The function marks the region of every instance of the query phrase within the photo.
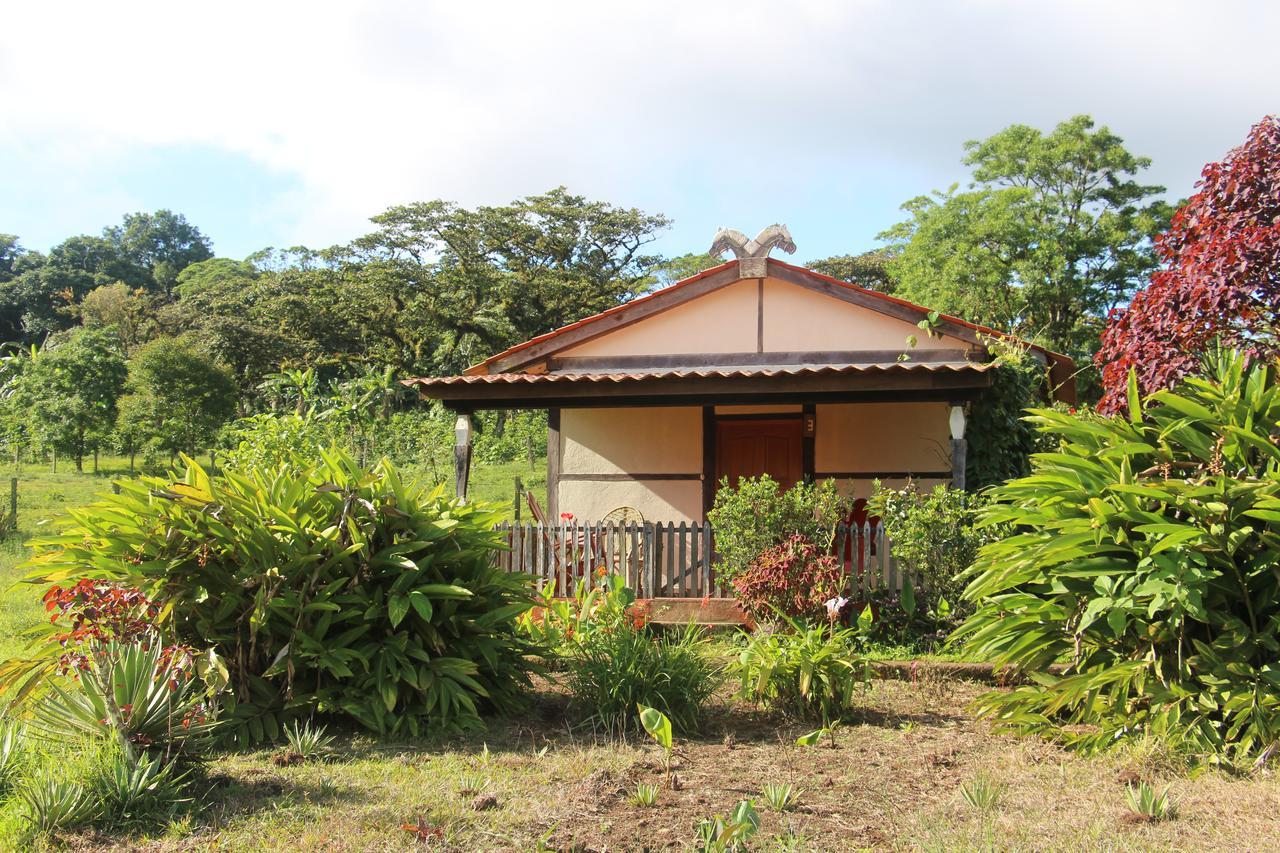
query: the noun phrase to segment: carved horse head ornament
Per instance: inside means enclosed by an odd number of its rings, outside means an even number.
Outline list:
[[[766,258],[773,248],[777,247],[790,254],[796,252],[796,247],[786,226],[779,224],[773,224],[761,230],[755,238],[750,240],[741,232],[735,229],[721,228],[716,234],[709,251],[710,255],[721,255],[727,250],[732,250],[737,259],[755,258]]]

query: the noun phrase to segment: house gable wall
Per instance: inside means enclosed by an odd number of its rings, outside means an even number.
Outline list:
[[[930,336],[911,323],[813,291],[793,283],[772,277],[764,279],[744,279],[558,353],[561,358],[771,352],[783,353],[868,350],[909,352],[908,337],[916,338],[916,350],[965,349],[970,343],[947,336]]]

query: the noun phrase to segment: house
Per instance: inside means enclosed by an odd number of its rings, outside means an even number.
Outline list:
[[[924,307],[767,257],[774,244],[794,251],[784,227],[773,226],[752,242],[733,232],[715,246],[732,248],[739,257],[650,294],[509,348],[455,376],[415,379],[407,383],[459,413],[456,451],[458,495],[466,494],[470,454],[470,413],[482,409],[544,409],[548,411],[548,516],[598,521],[617,507],[631,507],[652,522],[701,522],[712,505],[718,482],[767,473],[785,486],[803,479],[833,478],[846,494],[867,497],[873,481],[964,484],[965,408],[977,404],[991,382],[989,340],[1000,333],[955,317],[933,315]],[[1070,358],[1032,346],[1030,351],[1046,364],[1056,399],[1075,401]]]

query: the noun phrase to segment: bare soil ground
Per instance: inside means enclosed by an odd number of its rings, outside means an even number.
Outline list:
[[[728,813],[739,800],[754,799],[763,821],[752,850],[975,849],[1059,850],[1280,849],[1280,780],[1267,770],[1242,779],[1214,771],[1188,776],[1157,747],[1138,747],[1100,758],[1084,758],[1038,740],[995,735],[966,711],[967,702],[988,686],[936,679],[923,682],[875,681],[865,697],[865,712],[836,733],[834,746],[796,747],[793,740],[807,728],[741,704],[725,693],[702,737],[681,741],[675,762],[676,790],[665,785],[660,749],[642,740],[614,741],[568,726],[563,696],[553,684],[542,685],[533,710],[523,719],[495,721],[484,735],[432,744],[395,744],[343,737],[344,748],[327,761],[277,766],[267,751],[221,758],[210,770],[211,805],[163,838],[134,841],[129,849],[180,850],[560,850],[601,851],[690,849],[699,818]],[[1126,805],[1125,786],[1139,778],[1169,788],[1178,813],[1173,821],[1135,822]],[[797,807],[785,813],[770,812],[759,793],[768,782],[790,783],[801,791]],[[1001,791],[996,805],[984,813],[965,802],[959,788],[982,777]],[[656,806],[644,809],[629,798],[638,781],[663,785]],[[94,839],[79,839],[76,847],[102,848]]]

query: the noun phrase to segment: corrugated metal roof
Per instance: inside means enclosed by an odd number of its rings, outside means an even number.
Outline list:
[[[806,365],[802,364],[707,367],[674,367],[641,371],[602,371],[582,372],[477,374],[440,377],[429,377],[407,380],[404,384],[423,388],[491,384],[621,383],[670,378],[698,377],[703,378],[763,378],[783,376],[821,376],[886,373],[926,372],[937,373],[984,372],[994,366],[988,363],[954,362],[905,362]]]

